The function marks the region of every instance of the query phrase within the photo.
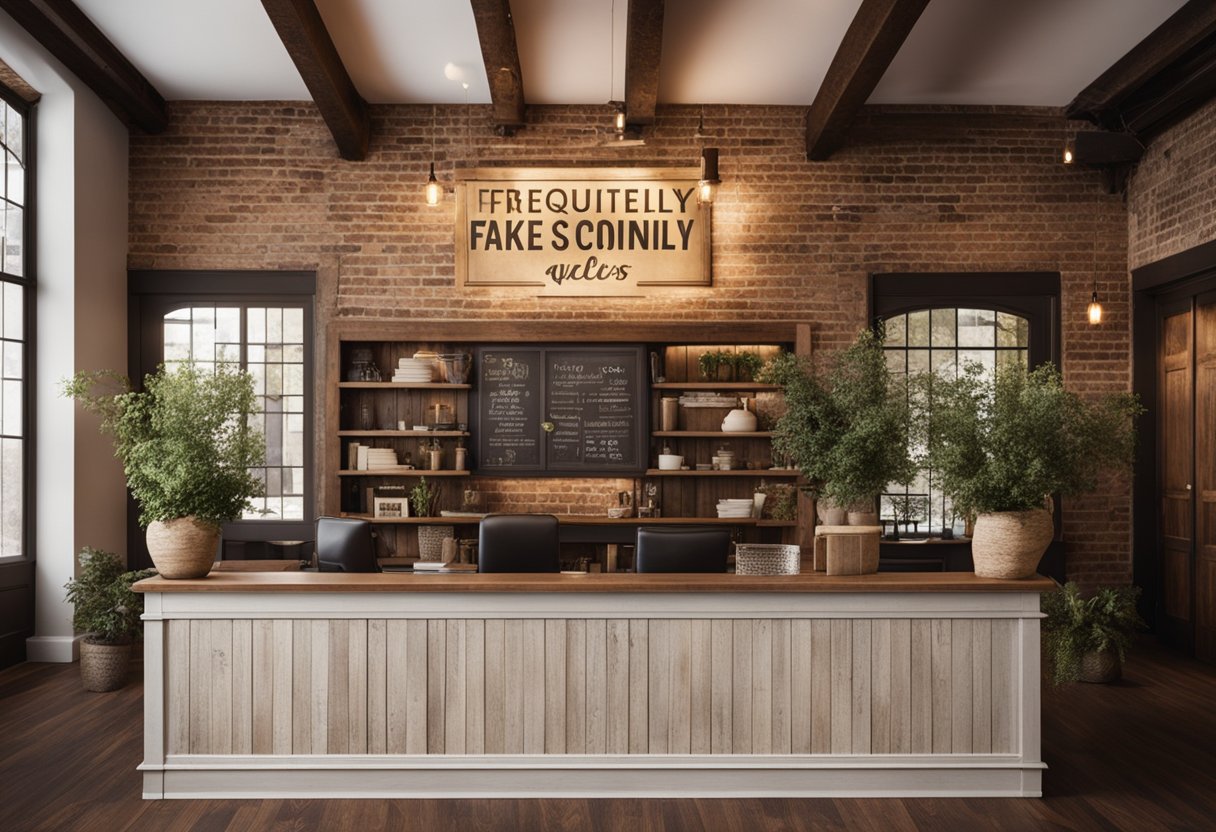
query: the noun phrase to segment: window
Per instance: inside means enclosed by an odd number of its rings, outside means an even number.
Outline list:
[[[885,326],[887,363],[892,372],[911,374],[928,371],[955,377],[968,362],[978,363],[990,372],[1007,365],[1033,367],[1050,360],[1058,363],[1058,318],[1059,274],[1050,273],[969,273],[936,275],[888,274],[871,277],[872,320]],[[921,472],[910,485],[892,484],[880,499],[880,518],[893,519],[897,500],[902,513],[908,509],[920,535],[939,534],[943,528],[952,528],[957,533],[963,530],[964,518],[953,516],[950,505],[930,471]]]
[[[0,155],[4,165],[0,173],[0,559],[22,558],[27,555],[28,478],[29,366],[27,351],[32,286],[30,217],[25,213],[29,204],[31,135],[28,105],[0,87]]]
[[[185,305],[163,315],[163,356],[169,370],[186,361],[193,361],[201,368],[213,369],[220,364],[247,370],[252,377],[258,407],[250,425],[264,434],[266,441],[266,464],[256,473],[266,490],[243,520],[305,520],[305,506],[309,496],[305,474],[305,363],[304,310],[302,306],[242,305]]]

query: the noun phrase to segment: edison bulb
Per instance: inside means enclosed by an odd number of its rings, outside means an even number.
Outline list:
[[[1102,317],[1102,307],[1095,297],[1088,306],[1088,320],[1091,325],[1096,325],[1101,323]]]
[[[440,203],[442,196],[442,187],[438,182],[432,179],[431,181],[428,181],[425,187],[425,198],[427,204],[433,206]]]
[[[698,202],[702,204],[709,204],[713,203],[717,191],[718,183],[710,180],[701,180],[698,185]]]

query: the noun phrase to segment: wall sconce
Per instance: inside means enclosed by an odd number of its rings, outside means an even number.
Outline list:
[[[1090,325],[1097,325],[1101,323],[1103,311],[1099,300],[1095,280],[1093,291],[1090,302],[1087,309],[1088,321]]]
[[[718,169],[718,148],[703,148],[701,158],[701,171],[698,186],[698,204],[713,204],[720,181]]]

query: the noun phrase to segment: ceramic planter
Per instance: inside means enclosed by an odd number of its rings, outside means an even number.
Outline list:
[[[215,559],[220,533],[219,527],[199,520],[191,516],[167,521],[155,521],[148,525],[146,540],[150,556],[161,577],[168,579],[188,579],[205,577],[211,569]]]

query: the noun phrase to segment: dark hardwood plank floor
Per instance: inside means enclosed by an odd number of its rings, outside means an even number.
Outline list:
[[[599,832],[650,830],[734,830],[750,832],[785,830],[1137,830],[1216,830],[1216,669],[1178,656],[1146,640],[1133,657],[1123,682],[1114,686],[1077,685],[1045,690],[1043,732],[1046,795],[1043,799],[707,800],[252,800],[142,801],[136,767],[141,757],[142,686],[135,684],[112,694],[83,693],[75,665],[26,664],[0,672],[0,830],[199,831],[308,830],[367,832],[374,830],[593,830]]]

